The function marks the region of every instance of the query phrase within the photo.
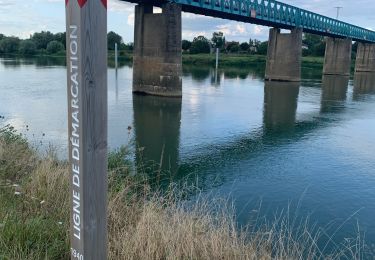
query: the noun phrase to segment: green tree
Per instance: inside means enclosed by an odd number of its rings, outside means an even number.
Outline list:
[[[214,32],[211,40],[215,48],[223,49],[225,45],[226,40],[225,39],[223,32]]]
[[[324,56],[325,50],[325,44],[324,37],[319,35],[316,35],[308,33],[304,33],[303,38],[303,44],[308,48],[307,50],[305,49],[303,53],[305,54],[303,55],[321,56]]]
[[[25,55],[34,55],[37,51],[36,45],[32,40],[28,39],[29,40],[24,40],[20,42],[19,51],[20,54]]]
[[[64,47],[65,50],[66,48],[66,32],[62,32],[64,33],[56,33],[54,36],[54,40],[62,43]]]
[[[119,44],[118,45],[118,46],[123,42],[122,37],[118,34],[112,31],[110,31],[107,36],[108,44],[108,50],[115,50],[115,43]]]
[[[119,45],[118,49],[119,47],[119,51],[120,50],[132,51],[134,46],[133,47],[133,43],[123,43],[123,42]]]
[[[190,53],[194,54],[201,53],[210,53],[210,43],[208,39],[203,36],[197,36],[199,37],[195,37],[193,41],[190,49]]]
[[[5,35],[1,34],[0,35],[0,39],[1,41],[4,37],[5,39]]]
[[[47,31],[43,31],[39,33],[35,33],[31,36],[31,40],[36,44],[36,48],[39,49],[47,49],[47,44],[55,39],[53,34],[51,32]]]
[[[240,42],[231,41],[233,42],[228,42],[226,48],[227,51],[233,53],[238,52],[240,50],[239,43]]]
[[[60,51],[64,50],[64,47],[62,43],[54,40],[54,41],[49,42],[47,46],[47,49],[46,49],[48,53],[53,54],[54,54]]]
[[[182,40],[182,50],[186,51],[189,50],[192,44],[192,42],[187,40]]]
[[[127,48],[129,51],[133,51],[134,49],[134,44],[135,43],[131,42],[127,44],[126,43]]]
[[[264,41],[266,42],[262,42],[258,45],[257,50],[257,54],[264,55],[268,54],[267,53],[268,45],[268,41]]]
[[[0,41],[0,53],[10,54],[13,53],[17,53],[19,48],[20,40],[19,38],[15,37],[5,37],[1,40]]]
[[[244,42],[240,44],[240,47],[241,51],[247,52],[248,51],[250,46],[249,43],[245,42]]]

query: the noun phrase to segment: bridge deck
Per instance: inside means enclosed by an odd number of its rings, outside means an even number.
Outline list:
[[[361,42],[375,42],[375,32],[370,30],[321,15],[293,6],[272,0],[147,0],[120,0],[135,3],[146,3],[161,7],[162,3],[170,2],[174,2],[182,5],[182,10],[186,12],[232,20],[261,25],[286,29],[297,27],[303,28],[304,31],[310,33],[341,38],[349,38]]]

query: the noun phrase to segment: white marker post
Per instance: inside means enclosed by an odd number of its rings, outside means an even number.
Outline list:
[[[68,110],[69,158],[71,187],[70,191],[71,195],[71,259],[107,259],[107,149],[107,8],[107,0],[66,0],[67,76]]]
[[[115,45],[115,66],[116,72],[117,74],[118,64],[118,46],[116,42]]]
[[[218,69],[219,55],[219,48],[216,48],[216,71]]]

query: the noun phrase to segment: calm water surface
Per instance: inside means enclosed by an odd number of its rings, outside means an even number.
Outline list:
[[[239,224],[247,223],[250,214],[262,204],[260,213],[270,217],[290,205],[301,205],[293,213],[303,217],[310,216],[312,222],[324,227],[332,234],[338,229],[332,239],[337,242],[355,233],[357,220],[365,233],[367,242],[375,244],[375,75],[361,74],[352,79],[337,77],[322,77],[320,69],[304,68],[302,83],[263,83],[264,64],[245,69],[220,69],[216,78],[214,69],[194,66],[185,66],[183,74],[183,99],[142,96],[133,96],[131,92],[132,68],[125,65],[118,70],[117,79],[114,68],[108,70],[109,90],[109,147],[113,149],[130,143],[143,152],[134,153],[134,165],[149,161],[162,162],[162,167],[174,181],[184,180],[199,187],[204,193],[233,198]],[[28,60],[0,59],[0,115],[6,118],[0,120],[0,125],[11,124],[24,134],[43,151],[50,143],[57,148],[62,158],[66,155],[67,128],[66,69],[63,62],[52,60]]]

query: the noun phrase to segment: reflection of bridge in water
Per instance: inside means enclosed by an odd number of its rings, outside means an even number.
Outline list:
[[[197,175],[212,167],[219,167],[223,157],[231,160],[248,156],[255,156],[267,146],[272,149],[288,144],[291,138],[295,140],[302,138],[312,131],[329,126],[329,120],[321,120],[325,115],[331,113],[339,113],[344,111],[347,97],[349,78],[341,76],[324,76],[322,82],[321,106],[319,113],[308,115],[309,120],[297,121],[296,119],[300,84],[295,82],[265,82],[264,93],[263,126],[240,136],[234,137],[230,142],[205,145],[198,150],[194,155],[183,158],[179,157],[180,144],[181,99],[173,99],[162,97],[133,95],[134,123],[136,144],[144,149],[141,153],[137,153],[137,164],[145,165],[149,161],[155,162],[154,169],[158,169],[158,164],[162,162],[161,169],[171,175],[175,180],[182,179],[195,182]],[[363,95],[375,93],[375,74],[362,73],[355,76],[352,100],[360,100]],[[206,187],[213,186],[211,178],[219,177],[201,175],[200,183]],[[225,178],[225,175],[218,178]]]

